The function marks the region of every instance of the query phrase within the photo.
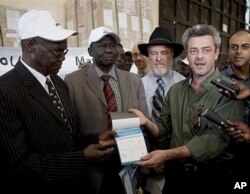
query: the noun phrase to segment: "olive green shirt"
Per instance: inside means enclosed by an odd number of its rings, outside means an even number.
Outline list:
[[[229,144],[230,137],[219,129],[218,126],[209,121],[203,116],[199,116],[198,112],[207,108],[211,109],[220,115],[222,118],[231,120],[242,121],[244,118],[244,101],[233,100],[221,94],[215,86],[210,83],[211,79],[221,78],[219,79],[230,80],[223,76],[217,70],[205,80],[199,91],[195,92],[190,85],[191,81],[191,78],[179,82],[173,85],[169,91],[166,97],[161,114],[156,123],[158,126],[160,131],[158,139],[159,141],[166,140],[170,136],[170,148],[173,148],[186,145],[192,156],[198,162],[206,162],[212,159],[232,159],[233,155],[228,152],[227,148]]]

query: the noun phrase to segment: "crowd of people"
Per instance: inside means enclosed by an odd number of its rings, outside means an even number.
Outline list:
[[[116,133],[112,129],[110,112],[129,112],[135,114],[139,119],[149,153],[134,164],[140,169],[137,188],[145,194],[166,194],[186,192],[199,193],[210,193],[214,192],[233,193],[237,182],[248,182],[246,189],[250,186],[249,164],[250,158],[250,31],[241,28],[230,36],[228,56],[231,64],[221,72],[215,63],[220,54],[221,40],[218,30],[213,26],[205,24],[197,24],[186,29],[182,37],[182,44],[173,41],[172,35],[166,28],[156,27],[149,38],[148,43],[137,41],[129,51],[124,51],[121,38],[105,26],[94,28],[90,33],[88,39],[88,51],[94,63],[85,64],[75,71],[65,76],[63,81],[57,74],[67,53],[67,39],[71,36],[76,36],[77,32],[63,28],[47,10],[30,10],[21,16],[18,23],[18,31],[21,41],[22,56],[13,69],[0,77],[0,166],[2,183],[21,183],[29,188],[31,183],[47,185],[53,182],[53,187],[60,189],[76,188],[87,194],[126,194],[119,173],[123,168],[121,164],[115,141]],[[223,128],[202,116],[205,109],[211,109],[226,120],[229,127]],[[219,89],[210,82],[214,79],[224,80],[240,87],[240,93],[231,93],[225,89]],[[138,70],[136,74],[130,72],[133,63]],[[176,60],[183,52],[186,56],[185,60]],[[179,68],[173,68],[177,62]]]

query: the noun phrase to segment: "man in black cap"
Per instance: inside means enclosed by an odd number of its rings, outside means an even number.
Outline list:
[[[186,78],[174,70],[172,70],[172,66],[174,61],[173,59],[182,53],[184,47],[180,44],[172,42],[172,37],[169,31],[162,27],[156,27],[152,33],[149,39],[149,43],[145,44],[139,44],[138,47],[141,53],[147,57],[148,57],[148,61],[151,71],[145,76],[142,79],[144,86],[148,109],[151,119],[154,120],[158,118],[160,114],[164,98],[169,88],[174,84]],[[164,182],[163,172],[163,168],[158,168],[153,170],[150,174],[147,179],[147,184],[145,190],[151,193],[158,194],[162,193],[162,190]],[[158,144],[152,140],[151,143],[153,148],[167,148],[164,142]]]

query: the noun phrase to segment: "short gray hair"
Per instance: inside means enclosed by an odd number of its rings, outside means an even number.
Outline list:
[[[205,24],[199,24],[197,25],[196,25],[187,29],[184,33],[182,37],[182,42],[185,49],[187,49],[187,45],[190,38],[193,37],[197,37],[207,35],[213,36],[212,37],[214,41],[215,47],[218,48],[221,46],[221,38],[219,33],[217,29],[213,26]]]

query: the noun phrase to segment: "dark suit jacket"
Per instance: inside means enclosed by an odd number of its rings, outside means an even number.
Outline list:
[[[65,80],[69,88],[70,96],[76,111],[81,133],[81,134],[86,135],[99,132],[108,129],[108,117],[107,106],[103,90],[100,84],[99,78],[97,74],[93,65],[89,65],[68,75],[66,75]],[[119,90],[121,95],[122,107],[122,112],[128,112],[128,108],[135,108],[140,110],[147,116],[148,114],[143,83],[139,77],[129,72],[120,70],[116,67],[115,69],[119,85]],[[97,168],[98,165],[89,166],[89,175],[96,193],[98,193],[99,188],[102,183],[102,178],[104,170],[108,171],[106,166],[103,163],[99,164],[102,168]],[[110,167],[112,172],[118,174],[119,169],[117,165],[118,160],[116,163],[111,163]],[[113,177],[108,175],[106,178],[110,179]],[[112,187],[116,186],[115,181]],[[108,192],[111,193],[110,189]]]
[[[78,139],[79,133],[76,132],[73,108],[71,104],[66,84],[56,75],[50,77],[55,85],[60,96],[71,125],[71,129],[67,126],[60,116],[45,90],[38,81],[23,64],[19,61],[13,69],[0,77],[0,132],[1,176],[4,169],[5,178],[24,180],[42,180],[65,181],[84,180],[85,174],[85,162],[82,150],[78,149],[76,142]]]

